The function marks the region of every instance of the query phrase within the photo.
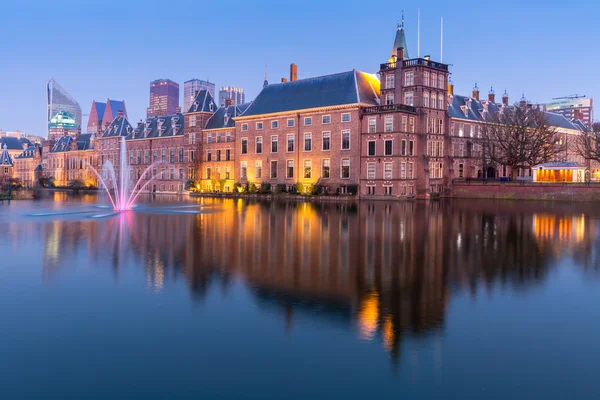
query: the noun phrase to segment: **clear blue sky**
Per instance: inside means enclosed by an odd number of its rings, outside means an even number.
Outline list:
[[[84,113],[89,113],[92,100],[125,99],[131,121],[144,117],[148,102],[150,81],[159,78],[169,78],[179,83],[182,97],[183,81],[193,78],[209,79],[217,85],[242,86],[249,100],[261,90],[266,63],[271,83],[289,75],[290,62],[299,64],[299,77],[303,78],[354,69],[375,73],[391,52],[397,20],[405,7],[408,45],[411,57],[416,56],[417,32],[417,7],[421,8],[421,55],[429,54],[438,61],[440,50],[440,17],[444,17],[444,62],[450,63],[457,92],[468,94],[477,80],[484,95],[492,84],[498,96],[507,88],[511,101],[520,98],[522,91],[531,102],[544,102],[556,97],[577,93],[600,98],[600,85],[597,72],[600,59],[598,50],[600,4],[590,0],[576,1],[577,6],[558,0],[505,0],[499,3],[470,1],[466,2],[434,0],[423,2],[381,1],[377,2],[357,1],[214,1],[65,0],[45,1],[3,0],[0,17],[2,33],[0,41],[0,129],[17,130],[40,135],[46,134],[45,84],[52,76],[78,100]]]

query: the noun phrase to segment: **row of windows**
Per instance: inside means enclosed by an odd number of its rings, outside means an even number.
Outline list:
[[[231,137],[231,132],[225,132],[224,138],[221,132],[216,132],[215,137],[216,143],[227,142],[231,142],[232,138]],[[208,144],[212,144],[213,142],[213,134],[211,133],[207,133],[206,136],[206,143]]]
[[[427,146],[427,152],[428,156],[433,157],[443,157],[444,155],[444,142],[441,140],[429,140]]]
[[[437,162],[433,162],[429,163],[430,174],[430,178],[437,179],[443,178],[443,163]]]
[[[401,162],[400,165],[400,179],[414,179],[414,162]],[[393,172],[393,162],[384,162],[383,165],[383,179],[390,180],[395,178]],[[367,180],[376,180],[376,163],[367,163]]]
[[[403,139],[401,142],[400,155],[405,156],[414,156],[414,140],[408,140]],[[393,156],[393,139],[385,139],[384,142],[384,156]],[[368,156],[376,156],[376,140],[368,140]],[[408,147],[406,146],[408,142]]]
[[[451,136],[455,136],[456,134],[460,137],[472,137],[470,138],[476,137],[481,138],[481,125],[470,124],[458,123],[453,122],[451,125]],[[458,125],[458,132],[455,131],[455,125]]]
[[[331,132],[322,132],[321,145],[321,150],[326,151],[331,150]],[[341,131],[341,150],[350,150],[350,131]],[[312,133],[305,133],[303,147],[304,151],[313,151],[313,138]],[[295,134],[292,134],[287,135],[286,148],[286,152],[295,152]],[[255,154],[263,154],[263,136],[259,136],[255,138]],[[275,135],[271,137],[271,144],[270,153],[277,153],[279,150],[279,137]],[[248,154],[248,138],[241,138],[241,154]]]
[[[160,152],[160,161],[164,163],[168,162],[173,163],[177,162],[181,163],[184,162],[184,149],[180,148],[178,152],[174,149],[169,149],[168,154],[166,149],[162,149]],[[159,161],[159,150],[153,150],[152,153],[148,150],[143,151],[143,164],[149,164],[154,163]],[[142,151],[129,151],[129,164],[132,165],[138,164],[142,164]]]
[[[351,113],[341,113],[341,122],[351,122]],[[321,118],[321,124],[331,124],[331,115],[323,115]],[[304,126],[311,126],[313,123],[313,117],[304,117]],[[286,120],[286,127],[295,127],[295,118],[291,118]],[[271,129],[275,129],[279,128],[279,120],[274,120],[270,122]],[[262,121],[258,121],[255,126],[256,130],[260,130],[264,129],[264,124]],[[248,131],[248,124],[244,122],[241,126],[241,131]]]
[[[231,177],[230,167],[225,167],[224,170],[224,174],[225,175],[221,176],[221,171],[220,167],[216,167],[214,173],[212,173],[212,169],[209,167],[207,168],[206,169],[206,179],[214,179],[219,180],[224,179],[228,180],[232,178]]]
[[[445,95],[441,94],[436,95],[435,93],[424,92],[423,95],[423,106],[427,108],[431,108],[444,109],[445,107]]]
[[[400,131],[414,133],[415,131],[415,118],[413,117],[401,116],[401,122]],[[384,117],[384,132],[394,132],[394,118],[391,114]],[[368,133],[377,133],[377,117],[370,117],[368,121]]]
[[[402,185],[399,189],[399,195],[402,196],[412,196],[414,193],[414,186],[410,185]],[[389,185],[390,186],[383,186],[384,191],[384,195],[393,195],[394,193],[393,186]],[[378,194],[376,191],[376,187],[374,186],[367,186],[367,194],[370,195],[374,195]]]
[[[429,72],[424,72],[423,77],[423,86],[429,86],[435,88],[441,89],[445,89],[445,78],[443,74],[431,74],[431,76]],[[415,85],[415,71],[407,71],[404,75],[405,86],[411,86]],[[389,74],[385,76],[385,89],[395,89],[395,74]]]
[[[340,179],[350,179],[350,158],[344,158],[341,160],[340,175]],[[321,171],[320,178],[325,179],[331,178],[331,162],[329,158],[321,160]],[[308,159],[303,161],[303,168],[301,176],[305,179],[312,179],[313,177],[312,160]],[[286,160],[285,167],[285,175],[286,179],[293,179],[295,176],[295,160]],[[270,168],[269,179],[278,179],[278,161],[273,159],[270,163]],[[262,160],[256,160],[254,168],[254,179],[263,179],[262,166]],[[248,179],[248,161],[240,161],[240,179]]]
[[[231,149],[225,149],[224,156],[224,161],[230,161],[231,159]],[[215,151],[215,156],[216,156],[214,161],[222,161],[222,151],[219,149]],[[212,154],[213,154],[212,150],[207,150],[206,157],[206,161],[213,161],[213,159]]]

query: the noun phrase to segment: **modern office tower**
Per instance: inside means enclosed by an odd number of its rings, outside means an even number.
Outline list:
[[[593,122],[593,98],[580,97],[576,96],[570,96],[564,98],[556,99],[553,101],[544,105],[546,111],[558,114],[563,116],[569,120],[580,120],[589,128]]]
[[[230,86],[225,86],[220,88],[219,97],[219,102],[220,106],[225,106],[226,99],[230,98],[230,99],[234,100],[234,104],[241,104],[245,103],[245,98],[244,89]]]
[[[179,105],[179,85],[169,79],[159,79],[150,83],[150,99],[149,106],[147,110],[147,117],[151,117],[173,115],[177,112]]]
[[[213,98],[215,97],[215,84],[208,81],[196,79],[192,79],[184,82],[184,89],[183,112],[188,112],[189,109],[197,93],[203,90],[208,90]]]
[[[76,126],[75,131],[81,130],[82,116],[82,111],[77,101],[63,88],[52,78],[47,84],[47,111],[48,135],[50,132],[50,124],[52,119],[57,120],[63,118],[61,117],[54,118],[59,112],[68,113],[73,120]]]

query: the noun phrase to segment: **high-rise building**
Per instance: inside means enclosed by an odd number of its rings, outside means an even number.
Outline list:
[[[234,102],[234,104],[241,104],[245,103],[245,98],[244,89],[230,86],[225,86],[220,88],[219,95],[219,103],[222,108],[226,103],[226,99],[231,98]]]
[[[63,88],[52,78],[47,85],[47,111],[48,135],[50,132],[50,124],[52,119],[56,120],[61,119],[63,118],[61,117],[54,118],[59,112],[68,113],[75,123],[75,130],[77,131],[81,130],[82,116],[82,111],[77,101]]]
[[[207,90],[214,99],[215,95],[215,84],[208,81],[196,79],[192,79],[184,82],[184,97],[183,104],[184,102],[183,112],[188,112],[193,101],[197,93],[203,90]]]
[[[581,120],[586,126],[590,127],[593,122],[593,98],[579,97],[575,96],[557,100],[545,104],[544,107],[546,111],[561,115],[570,120]]]
[[[150,102],[147,111],[147,117],[151,117],[173,115],[177,113],[179,108],[179,85],[169,79],[159,79],[150,83]]]

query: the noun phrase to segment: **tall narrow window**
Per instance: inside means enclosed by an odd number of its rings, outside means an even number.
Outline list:
[[[294,150],[294,136],[292,133],[291,135],[287,135],[287,152],[293,152]]]
[[[331,136],[330,132],[323,132],[322,145],[322,150],[326,151],[329,150],[330,150],[330,136]]]
[[[273,179],[277,179],[277,171],[278,163],[276,160],[272,160],[270,163],[270,178]]]
[[[424,107],[429,108],[430,101],[428,100],[430,99],[429,92],[424,92],[423,95],[423,103]]]
[[[226,149],[226,161],[230,161],[231,159],[231,149]]]
[[[221,150],[217,149],[219,150],[216,150],[216,161],[221,161]]]
[[[413,133],[415,132],[415,121],[414,117],[409,117],[409,127],[408,132]]]
[[[350,131],[349,131],[345,130],[347,131],[342,131],[341,139],[342,141],[341,146],[342,150],[345,150],[350,149]]]
[[[271,152],[273,153],[277,153],[278,151],[278,136],[272,136],[271,139]]]
[[[322,162],[322,178],[330,178],[330,159],[323,159]]]
[[[413,179],[413,169],[414,163],[410,162],[408,164],[408,171],[407,178],[409,179]]]
[[[388,180],[392,179],[392,163],[384,163],[384,179]]]
[[[350,177],[350,159],[348,158],[344,158],[343,160],[342,158],[341,171],[341,178],[344,179],[349,179]]]
[[[411,91],[405,93],[405,105],[415,106],[414,105],[414,93]]]
[[[310,133],[305,133],[304,136],[304,151],[311,151],[312,149],[312,134]]]
[[[385,83],[386,81],[386,89],[394,89],[395,87],[395,76],[394,73],[386,75]]]
[[[247,163],[246,161],[242,161],[241,163],[240,161],[240,178],[242,179],[246,179],[247,177]]]
[[[262,161],[260,160],[256,160],[255,163],[255,178],[257,179],[261,179],[262,177]]]
[[[375,152],[376,152],[375,148],[376,146],[376,142],[374,141],[368,141],[368,156],[375,156]]]
[[[401,154],[402,156],[406,156],[407,152],[407,142],[406,140],[402,140],[401,145]]]
[[[368,133],[375,133],[376,131],[376,118],[372,117],[370,117],[368,121]]]
[[[386,116],[385,119],[385,132],[392,132],[393,130],[393,116]]]
[[[246,138],[242,138],[241,141],[241,154],[247,154],[248,152],[248,139]]]
[[[367,166],[367,179],[370,180],[374,180],[375,178],[375,163],[368,163]]]
[[[391,139],[389,140],[385,140],[385,144],[384,155],[389,156],[393,155],[392,154],[392,141]]]
[[[257,137],[256,140],[256,154],[261,154],[262,152],[263,138],[261,137]]]
[[[286,178],[291,179],[294,177],[294,161],[292,160],[287,160]]]
[[[414,154],[414,140],[410,140],[409,143],[409,156],[413,156]]]
[[[409,71],[405,73],[405,86],[413,86],[414,84],[414,71]]]
[[[304,178],[306,179],[310,179],[312,175],[312,164],[311,160],[304,160]]]
[[[430,77],[429,72],[424,72],[423,77],[423,85],[425,86],[429,86],[430,84]]]

